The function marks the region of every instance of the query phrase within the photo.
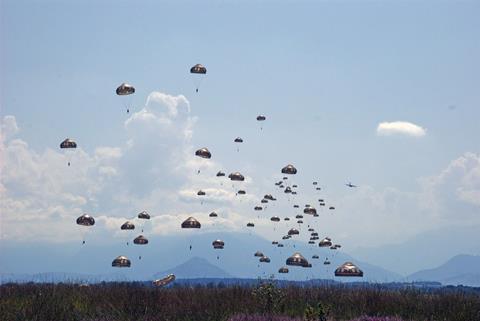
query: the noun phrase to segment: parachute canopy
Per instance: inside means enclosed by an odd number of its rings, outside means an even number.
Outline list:
[[[224,241],[217,239],[212,242],[212,244],[215,250],[216,249],[223,249],[224,247]]]
[[[296,252],[286,260],[286,264],[288,265],[295,266],[300,266],[304,267],[308,265],[309,264],[308,262],[300,253]]]
[[[77,145],[75,141],[69,138],[66,138],[65,140],[61,142],[60,147],[61,149],[76,148],[77,148]]]
[[[303,214],[308,214],[313,215],[317,213],[316,209],[312,207],[306,207],[303,212],[305,213]]]
[[[260,262],[265,263],[270,263],[270,261],[271,261],[269,257],[265,256],[262,256],[259,260]]]
[[[133,230],[135,229],[135,225],[132,222],[128,221],[123,224],[122,223],[121,230]]]
[[[241,173],[237,172],[236,172],[229,174],[228,178],[229,177],[232,181],[244,181],[245,178],[244,177]]]
[[[335,276],[354,277],[363,277],[363,271],[358,268],[357,266],[350,262],[345,262],[345,263],[338,267],[335,271]]]
[[[217,213],[215,212],[211,212],[209,215],[209,217],[218,217]]]
[[[272,216],[270,220],[274,222],[279,222],[280,220],[281,219],[277,216]]]
[[[126,95],[130,95],[134,93],[135,93],[135,88],[131,85],[126,83],[122,83],[121,85],[117,87],[116,92],[117,95],[122,95],[120,96]]]
[[[190,217],[181,223],[181,228],[201,228],[201,226],[200,222],[195,219],[196,218]]]
[[[248,224],[247,222],[247,227],[254,227],[254,223],[249,222]]]
[[[78,225],[87,226],[92,226],[96,223],[95,222],[94,218],[87,214],[84,214],[77,218],[76,222]]]
[[[288,231],[288,235],[299,235],[299,231],[297,229],[293,228]]]
[[[292,165],[290,164],[282,168],[281,173],[286,174],[295,174],[297,173],[297,169]]]
[[[161,279],[158,279],[153,281],[153,285],[158,286],[165,286],[169,284],[175,280],[176,278],[174,274],[170,274],[165,277]]]
[[[130,261],[126,256],[117,256],[112,262],[112,267],[129,267],[131,266],[131,262]]]
[[[234,142],[237,143],[243,143],[243,139],[239,137],[238,137],[236,138],[235,138]]]
[[[201,64],[197,64],[190,68],[190,73],[195,74],[205,74],[207,73],[207,69],[202,65]]]
[[[203,158],[209,159],[211,158],[211,154],[209,150],[206,148],[200,148],[202,149],[198,149],[195,153],[196,156]]]
[[[197,193],[198,196],[205,196],[206,194],[203,190],[199,190]]]
[[[271,201],[275,201],[276,199],[270,194],[266,194],[265,196],[264,194],[264,199],[271,200]]]
[[[258,120],[256,121],[265,121],[266,120],[266,116],[262,115],[258,115],[256,119]]]
[[[319,242],[319,247],[328,247],[332,246],[332,243],[330,239],[329,238],[325,238]]]
[[[139,213],[137,217],[140,219],[150,219],[150,215],[145,211],[143,211]]]
[[[143,236],[144,235],[140,235],[136,237],[133,242],[134,242],[134,244],[140,245],[144,245],[148,244],[148,239]]]

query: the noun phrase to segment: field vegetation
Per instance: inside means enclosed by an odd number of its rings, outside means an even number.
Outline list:
[[[312,321],[348,320],[363,321],[402,321],[406,320],[431,321],[480,321],[480,292],[446,289],[431,290],[413,289],[387,289],[375,286],[351,287],[344,285],[328,285],[312,287],[277,287],[272,283],[266,282],[252,287],[231,286],[227,287],[213,286],[175,286],[168,288],[156,288],[140,283],[108,283],[92,285],[58,284],[7,284],[0,286],[0,312],[1,320],[7,321],[33,320],[38,321],[130,321],[191,320],[234,321],[297,321],[301,320]]]

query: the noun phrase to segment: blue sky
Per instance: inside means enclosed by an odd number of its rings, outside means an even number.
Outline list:
[[[418,234],[451,225],[466,226],[480,224],[480,90],[480,20],[480,3],[473,1],[340,1],[263,1],[169,2],[145,1],[138,3],[123,1],[1,1],[1,44],[2,188],[2,239],[54,241],[60,230],[69,240],[71,223],[82,211],[103,217],[97,227],[115,234],[115,224],[146,208],[160,217],[150,233],[166,233],[164,226],[178,226],[183,216],[220,209],[228,214],[221,228],[237,230],[256,215],[251,209],[264,193],[282,194],[272,186],[284,165],[291,163],[298,167],[299,203],[313,203],[322,196],[337,206],[337,214],[318,223],[350,248],[402,242]],[[208,175],[219,170],[240,171],[249,177],[246,187],[253,194],[241,203]],[[406,134],[379,135],[376,130],[381,122],[405,121],[421,127],[426,133],[417,137]],[[124,80],[136,86],[132,111],[128,116],[114,89]],[[66,137],[74,138],[81,147],[73,157],[72,168],[65,168],[58,144]],[[195,62],[206,65],[208,72],[197,94],[188,70]],[[211,188],[212,197],[205,207],[189,194],[198,188]],[[200,163],[193,156],[193,151],[206,145],[214,155],[210,164]],[[290,204],[285,198],[275,205],[280,215],[291,215]],[[45,225],[54,222],[51,232],[34,229],[40,216]],[[268,116],[262,131],[255,119],[259,113]],[[268,238],[274,237],[266,223],[257,230]],[[178,115],[165,113],[165,108],[173,99]],[[232,139],[240,135],[245,141],[238,153]],[[311,180],[318,180],[324,190],[318,194],[311,188]],[[360,185],[355,191],[344,187],[349,180]],[[205,166],[201,176],[194,176],[197,166]],[[144,116],[149,115],[156,121],[150,122]]]

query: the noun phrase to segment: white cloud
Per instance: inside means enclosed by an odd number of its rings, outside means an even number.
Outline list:
[[[107,231],[106,235],[118,235],[119,224],[127,217],[133,217],[142,210],[146,210],[154,216],[153,222],[171,222],[171,226],[163,224],[153,229],[153,233],[171,233],[179,226],[182,215],[211,210],[190,198],[187,191],[192,188],[205,190],[209,193],[205,203],[226,206],[238,201],[226,180],[221,181],[214,175],[221,166],[213,160],[204,160],[194,156],[195,149],[191,142],[195,120],[190,114],[189,101],[182,95],[176,96],[155,92],[148,96],[146,106],[138,112],[131,115],[125,122],[127,137],[124,146],[99,146],[91,156],[80,147],[72,152],[48,148],[40,152],[33,150],[23,139],[13,137],[20,131],[13,116],[6,116],[1,123],[2,132],[0,149],[1,165],[0,205],[2,229],[0,238],[21,240],[32,239],[66,240],[75,238],[77,234],[68,232],[75,229],[75,218],[86,212],[97,218],[97,223],[94,229]],[[72,165],[67,167],[67,159],[71,160]]]
[[[398,121],[392,122],[382,122],[378,125],[376,130],[378,135],[386,136],[393,135],[404,135],[416,137],[421,137],[426,135],[426,129],[422,128],[423,127],[417,125],[410,122]]]

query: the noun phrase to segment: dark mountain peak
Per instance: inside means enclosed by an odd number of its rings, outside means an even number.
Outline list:
[[[417,272],[409,276],[408,279],[414,281],[437,281],[446,284],[451,284],[455,285],[459,284],[475,286],[480,286],[480,255],[471,255],[461,254],[453,257],[443,264],[435,268],[423,270]]]
[[[175,274],[177,278],[232,278],[232,276],[227,273],[222,269],[203,258],[199,257],[192,257],[186,261],[172,268],[162,272],[157,273],[153,276],[156,278],[159,278],[169,274]]]

